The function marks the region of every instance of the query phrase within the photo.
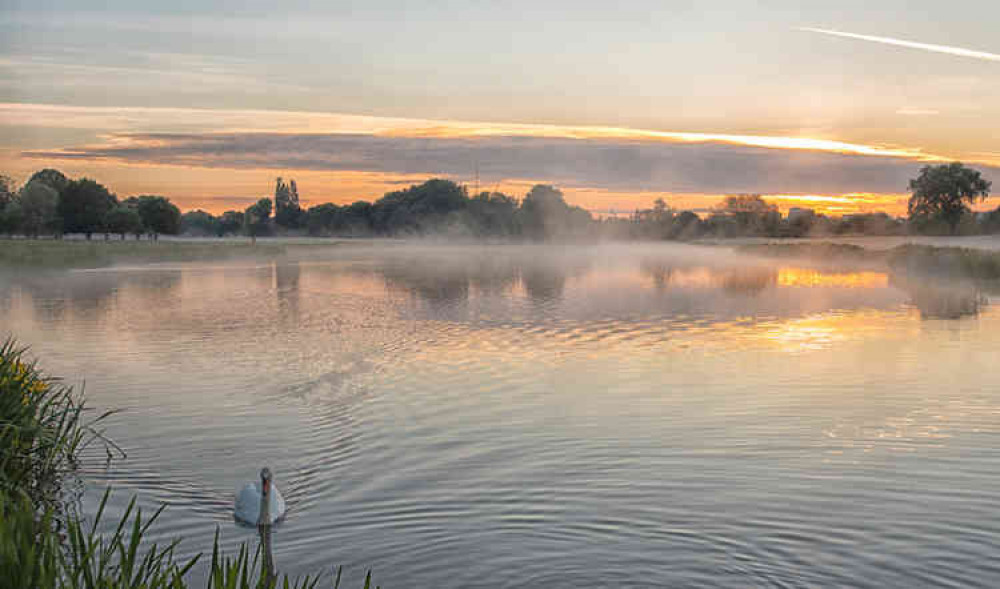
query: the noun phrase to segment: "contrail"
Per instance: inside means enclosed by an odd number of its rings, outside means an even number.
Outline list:
[[[807,27],[801,27],[797,30],[856,39],[928,51],[978,59],[1000,62],[1000,54],[979,51],[956,47],[923,43],[878,36],[865,35],[838,31]]]

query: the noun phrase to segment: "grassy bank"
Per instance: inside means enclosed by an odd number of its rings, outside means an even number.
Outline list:
[[[108,497],[107,491],[94,520],[87,522],[73,511],[64,509],[63,485],[74,477],[79,454],[86,444],[101,443],[111,452],[115,447],[103,437],[98,427],[107,414],[94,414],[87,409],[83,396],[42,373],[10,339],[0,347],[0,580],[11,589],[76,589],[157,588],[185,589],[191,586],[186,577],[202,555],[181,562],[174,555],[178,541],[162,547],[145,540],[163,509],[146,518],[133,499],[111,533],[99,533]],[[208,589],[289,587],[310,589],[319,585],[339,587],[340,571],[333,577],[309,576],[293,579],[270,574],[264,567],[260,551],[243,544],[234,558],[220,552],[218,530],[209,566]],[[364,587],[369,589],[372,577],[369,571]]]
[[[132,264],[197,261],[202,260],[227,260],[253,258],[283,258],[291,253],[328,246],[334,244],[280,243],[259,240],[255,246],[248,241],[190,241],[170,240],[152,241],[53,240],[0,239],[0,266],[19,268],[91,268],[104,267],[116,264]]]
[[[977,281],[1000,281],[1000,251],[955,247],[941,247],[925,245],[905,244],[886,250],[871,249],[856,245],[819,242],[815,243],[777,243],[746,245],[735,248],[738,252],[762,257],[807,260],[811,262],[822,262],[873,265],[879,265],[893,274],[915,276],[940,276]]]

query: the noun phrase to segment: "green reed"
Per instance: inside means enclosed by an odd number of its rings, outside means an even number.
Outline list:
[[[83,396],[56,380],[45,377],[10,338],[0,348],[0,578],[9,589],[186,589],[191,586],[185,577],[202,555],[180,561],[174,553],[180,539],[163,546],[147,541],[151,528],[163,512],[163,506],[146,518],[133,497],[111,532],[101,530],[110,491],[106,491],[91,523],[75,513],[64,510],[63,484],[74,476],[81,451],[95,440],[103,444],[110,458],[117,449],[96,426],[111,413],[105,412],[90,419]],[[207,585],[209,589],[314,589],[324,577],[318,575],[295,578],[274,575],[263,567],[259,548],[253,551],[243,542],[234,558],[220,551],[218,529],[214,541]],[[340,587],[341,569],[332,580],[334,589]],[[364,587],[370,589],[372,576],[369,570]]]

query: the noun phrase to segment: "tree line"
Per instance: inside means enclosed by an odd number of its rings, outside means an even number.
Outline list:
[[[67,233],[84,234],[89,241],[94,233],[103,233],[107,239],[112,234],[119,235],[122,240],[130,233],[138,240],[143,234],[154,240],[160,234],[178,234],[181,226],[181,212],[167,197],[151,195],[134,196],[121,200],[100,183],[88,178],[71,179],[55,169],[45,169],[35,173],[20,189],[16,189],[12,180],[6,176],[0,176],[0,234],[19,234],[35,238],[44,235],[60,237]]]
[[[305,234],[313,236],[385,237],[442,236],[484,238],[509,238],[550,239],[585,238],[594,227],[594,219],[585,209],[567,204],[562,192],[550,185],[536,185],[520,200],[500,192],[485,191],[470,196],[467,188],[447,179],[431,179],[421,184],[388,193],[374,202],[360,201],[345,205],[325,203],[304,209],[300,206],[298,190],[294,180],[287,182],[278,177],[273,199],[263,198],[242,211],[228,211],[217,217],[199,209],[182,215],[182,230],[193,235],[223,235],[241,233],[254,237],[277,234]]]
[[[675,210],[659,198],[650,209],[637,210],[628,217],[596,219],[585,209],[567,203],[562,192],[551,185],[534,185],[521,199],[493,190],[470,195],[467,187],[439,178],[388,193],[373,202],[359,201],[344,205],[325,203],[303,209],[295,181],[277,178],[273,198],[264,197],[242,210],[231,210],[217,216],[199,209],[182,214],[165,196],[133,196],[121,201],[104,186],[87,178],[72,180],[56,170],[47,169],[37,172],[17,191],[8,177],[0,176],[0,233],[34,236],[67,233],[127,235],[185,234],[203,236],[247,235],[253,238],[268,235],[387,237],[433,236],[540,240],[571,239],[679,240],[754,236],[789,237],[865,234],[874,235],[1000,233],[1000,208],[988,213],[973,213],[971,206],[988,198],[992,184],[977,171],[958,163],[923,166],[918,177],[910,181],[911,195],[906,218],[896,218],[882,212],[831,217],[800,208],[783,217],[776,206],[756,194],[732,195],[706,213]]]

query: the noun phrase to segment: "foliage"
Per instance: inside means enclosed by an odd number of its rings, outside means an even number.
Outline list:
[[[141,219],[142,225],[146,231],[155,235],[159,234],[176,235],[180,230],[181,217],[180,210],[165,197],[152,195],[143,195],[127,199],[126,204],[135,207]]]
[[[190,586],[184,578],[202,555],[178,563],[174,554],[179,540],[162,547],[143,540],[163,511],[162,507],[145,520],[133,497],[111,533],[98,532],[111,491],[107,489],[90,526],[74,513],[61,518],[58,489],[63,478],[71,472],[85,443],[99,434],[82,421],[84,401],[42,374],[23,358],[23,351],[9,340],[0,347],[0,580],[11,589],[116,589],[120,588],[183,589]],[[234,559],[220,552],[217,531],[215,539],[207,588],[316,588],[320,577],[288,578],[263,569],[260,559],[243,544]],[[370,588],[371,574],[369,570],[364,588]],[[333,584],[339,587],[340,569]]]
[[[63,222],[63,230],[70,233],[84,233],[89,240],[92,233],[102,230],[104,221],[108,211],[117,203],[117,199],[102,185],[91,179],[70,180],[60,195],[58,212]]]
[[[562,238],[581,235],[592,220],[589,213],[582,208],[568,205],[564,200],[562,192],[550,185],[535,185],[526,195],[518,212],[518,221],[523,235],[532,239],[541,240],[552,238]]]
[[[202,210],[187,211],[181,216],[180,223],[180,233],[187,235],[206,236],[221,235],[221,219],[214,216]]]
[[[888,258],[889,267],[898,273],[924,275],[931,274],[985,280],[1000,280],[1000,252],[987,250],[951,247],[940,247],[912,244],[907,244],[891,249]]]
[[[245,221],[244,220],[245,216],[244,212],[231,210],[223,213],[218,222],[218,234],[220,237],[228,234],[238,234],[243,230]]]
[[[15,182],[11,177],[1,174],[0,175],[0,211],[13,200],[15,195]]]
[[[275,223],[280,226],[287,228],[296,228],[300,226],[302,222],[303,212],[299,204],[299,197],[295,180],[291,179],[286,185],[280,177],[277,178],[274,199],[275,211],[274,215]]]
[[[54,169],[47,168],[34,173],[30,178],[28,183],[38,181],[48,185],[60,194],[66,189],[70,181],[62,172]]]
[[[15,198],[6,203],[0,210],[0,233],[7,234],[13,234],[20,230],[23,222],[23,210],[19,199]]]
[[[22,188],[18,198],[22,213],[20,230],[27,235],[35,237],[41,234],[50,234],[61,233],[62,221],[58,214],[59,193],[43,181],[31,181]]]
[[[127,204],[118,204],[107,213],[105,221],[105,228],[108,232],[119,234],[123,241],[127,233],[141,233],[144,227],[141,216],[134,206]]]
[[[245,228],[248,235],[255,236],[263,235],[267,233],[269,229],[269,221],[271,216],[272,208],[271,200],[266,198],[262,198],[246,209],[244,217]]]
[[[979,171],[969,168],[958,162],[948,164],[923,166],[918,177],[910,180],[909,188],[913,192],[908,204],[908,211],[911,221],[926,221],[940,220],[947,224],[953,234],[963,215],[969,212],[969,206],[985,199],[991,190],[991,182],[983,179]]]

